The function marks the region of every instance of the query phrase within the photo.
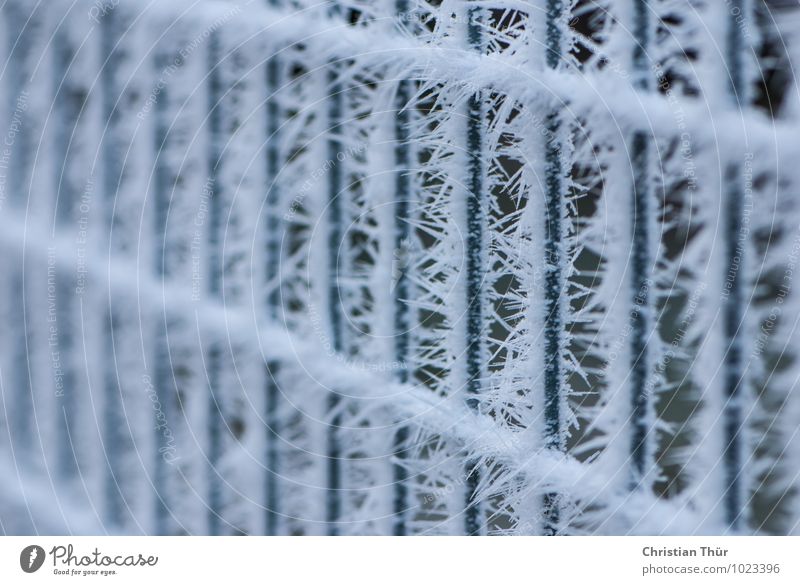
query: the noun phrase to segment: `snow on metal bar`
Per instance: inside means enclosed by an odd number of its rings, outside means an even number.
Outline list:
[[[0,466],[9,480],[0,493],[0,529],[8,533],[243,534],[594,534],[797,533],[800,522],[797,338],[800,298],[793,283],[800,253],[798,87],[780,64],[800,55],[799,10],[783,7],[779,29],[764,3],[671,0],[517,1],[337,0],[333,3],[216,1],[156,3],[10,0],[3,4],[0,37],[0,265],[6,274],[0,294]]]

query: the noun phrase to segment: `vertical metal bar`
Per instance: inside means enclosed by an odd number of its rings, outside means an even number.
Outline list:
[[[65,31],[56,33],[54,44],[54,103],[55,119],[54,149],[55,153],[54,182],[56,197],[54,209],[54,230],[62,228],[70,219],[77,196],[68,173],[70,166],[70,155],[69,148],[82,104],[83,95],[71,93],[68,72],[75,54]],[[56,426],[59,430],[59,460],[57,466],[62,479],[77,477],[79,471],[75,454],[72,449],[77,411],[75,401],[77,388],[75,372],[72,362],[74,356],[72,287],[68,281],[68,275],[57,276],[56,311],[57,345],[53,348],[62,366],[63,371],[61,392],[55,395],[60,398],[61,408],[56,410],[57,419]]]
[[[329,276],[328,303],[333,351],[339,353],[343,351],[343,319],[340,312],[339,265],[339,249],[343,244],[341,191],[343,175],[338,159],[341,142],[334,136],[341,131],[339,127],[342,118],[343,100],[342,86],[338,79],[336,68],[329,64],[328,83],[328,160],[333,162],[328,174],[329,214],[328,219],[329,239]],[[337,535],[339,531],[337,524],[341,511],[341,452],[337,429],[341,421],[340,415],[335,414],[331,421],[328,432],[327,472],[328,480],[326,504],[328,529],[330,535]],[[333,389],[328,399],[328,412],[336,413],[340,403],[340,396]]]
[[[221,156],[223,125],[221,100],[223,92],[220,61],[221,55],[219,32],[215,31],[210,35],[208,57],[209,85],[208,103],[209,155],[207,171],[210,202],[209,219],[209,283],[208,293],[211,298],[222,298],[222,265],[220,233],[222,209],[223,186],[218,179]],[[222,411],[215,394],[219,389],[219,384],[221,361],[221,351],[219,340],[215,339],[210,343],[207,370],[209,393],[208,413],[209,451],[209,504],[208,519],[209,535],[219,535],[222,497],[218,466],[222,453]]]
[[[548,138],[545,149],[545,244],[544,248],[546,269],[545,278],[544,385],[544,396],[545,444],[552,449],[563,450],[561,422],[563,394],[562,343],[564,323],[562,295],[564,278],[562,266],[562,216],[563,210],[561,145],[558,139],[561,129],[561,121],[558,112],[554,110],[549,113],[546,119],[547,134]],[[562,39],[560,24],[564,9],[563,0],[548,0],[546,19],[546,66],[555,70],[561,61]],[[551,493],[544,496],[544,534],[553,534],[557,533],[560,517],[556,493]]]
[[[397,103],[398,111],[395,128],[397,141],[396,158],[397,171],[395,184],[396,208],[396,250],[403,250],[407,245],[409,237],[409,216],[410,178],[408,174],[410,166],[410,151],[408,143],[408,112],[403,109],[410,98],[409,80],[400,80],[397,89]],[[411,327],[408,301],[410,289],[406,270],[401,268],[398,273],[395,288],[395,355],[397,363],[402,365],[396,370],[398,382],[407,383],[409,379],[407,365],[410,343],[409,338]],[[399,536],[407,533],[406,523],[408,490],[407,486],[408,476],[403,464],[394,464],[393,475],[395,493],[394,502],[394,534]],[[403,426],[397,430],[395,437],[395,456],[401,461],[406,458],[406,451],[409,434],[409,427]]]
[[[280,64],[277,56],[272,56],[266,63],[266,88],[267,92],[266,115],[266,132],[267,136],[266,157],[266,182],[267,186],[266,225],[266,283],[277,282],[279,278],[281,244],[279,210],[281,194],[278,178],[280,167],[279,133],[280,110],[276,95],[281,83]],[[278,516],[280,505],[278,487],[279,460],[278,449],[279,434],[277,408],[279,393],[277,384],[278,362],[266,362],[266,407],[265,418],[266,426],[265,531],[269,536],[279,533]],[[276,286],[268,293],[267,304],[267,312],[270,319],[277,323],[280,316],[280,287]]]
[[[153,148],[155,157],[153,195],[154,211],[153,220],[153,268],[158,280],[162,282],[168,277],[165,254],[165,246],[168,217],[170,185],[167,164],[163,153],[168,149],[168,133],[169,89],[164,85],[154,108],[155,127]],[[168,390],[172,382],[171,369],[168,355],[166,314],[159,313],[155,323],[154,340],[154,389],[166,421],[170,419],[170,394]],[[167,447],[160,420],[156,419],[154,427],[155,431],[153,459],[154,469],[154,487],[156,494],[154,510],[156,533],[160,535],[166,534],[167,526],[166,520],[169,513],[166,472],[166,463],[162,457],[163,449]],[[156,55],[155,64],[156,75],[165,70],[170,61],[168,56],[162,53]]]
[[[31,38],[25,38],[37,33],[34,18],[27,22],[16,3],[8,3],[3,8],[3,17],[6,21],[7,55],[5,87],[8,100],[5,104],[8,126],[16,122],[22,129],[15,135],[15,149],[5,148],[0,159],[0,173],[3,179],[7,179],[7,192],[4,184],[1,194],[3,199],[7,198],[11,207],[21,207],[25,200],[26,180],[31,163],[30,150],[31,131],[26,131],[25,112],[21,109],[19,100],[26,94],[29,83],[27,65],[30,56]],[[33,443],[32,433],[34,405],[30,366],[27,300],[24,271],[24,264],[20,271],[14,270],[9,279],[11,287],[10,293],[14,308],[10,312],[10,332],[19,336],[14,349],[12,383],[9,387],[13,390],[12,410],[6,422],[12,431],[14,453],[23,457]],[[24,263],[24,252],[20,257]]]
[[[395,250],[397,254],[407,249],[410,233],[410,206],[411,188],[409,175],[411,163],[409,140],[409,131],[410,115],[406,107],[411,96],[411,80],[403,79],[398,81],[395,102],[397,110],[394,127],[396,140],[395,155],[396,172],[395,177]],[[407,271],[404,266],[398,270],[394,290],[395,361],[402,366],[395,370],[399,383],[408,383],[408,370],[405,366],[409,354],[411,322],[408,302],[410,290]],[[407,426],[402,426],[397,431],[394,438],[394,455],[400,462],[393,466],[394,497],[393,506],[394,519],[393,534],[399,536],[407,534],[408,482],[407,472],[402,462],[406,457],[406,452],[409,430]],[[396,12],[401,18],[408,10],[408,0],[396,0]]]
[[[727,345],[723,361],[724,365],[726,397],[724,412],[725,444],[723,456],[727,487],[724,497],[726,518],[732,531],[738,531],[742,526],[744,497],[741,477],[743,420],[741,398],[744,373],[743,369],[740,331],[744,318],[744,294],[741,277],[744,266],[744,251],[740,243],[743,227],[744,197],[739,169],[732,164],[727,167],[725,181],[728,201],[725,207],[725,245],[729,262],[725,269],[725,276],[728,283],[728,294],[723,296],[723,311],[724,333]],[[733,102],[742,107],[746,107],[746,91],[743,67],[744,33],[738,19],[742,15],[746,15],[747,0],[731,0],[728,9],[729,13],[726,48],[727,67],[730,75],[730,91]]]
[[[634,175],[632,199],[633,213],[632,221],[631,310],[631,373],[632,421],[631,456],[633,468],[631,482],[634,488],[639,487],[649,466],[650,450],[648,443],[650,402],[648,396],[647,382],[650,370],[650,364],[647,340],[651,325],[649,283],[648,270],[652,262],[652,253],[650,248],[651,190],[648,173],[649,155],[649,140],[645,131],[635,131],[631,143],[631,162]],[[647,0],[634,0],[634,49],[633,53],[634,85],[641,90],[649,90],[648,75],[648,61],[649,29]]]
[[[477,396],[481,390],[483,365],[482,339],[483,321],[483,299],[482,288],[484,277],[484,233],[485,215],[483,198],[484,187],[483,135],[482,131],[483,111],[480,93],[472,93],[468,99],[467,126],[467,170],[468,176],[466,254],[467,318],[466,343],[467,405],[477,411],[479,404]],[[466,488],[465,530],[467,535],[480,535],[483,529],[480,506],[475,499],[480,480],[480,471],[475,463],[468,461],[466,472]],[[483,53],[480,18],[484,15],[480,8],[470,8],[468,12],[467,41],[472,49]]]
[[[113,50],[119,39],[118,11],[113,10],[103,19],[101,30],[101,54],[106,58],[100,81],[103,98],[103,119],[106,129],[103,138],[102,160],[103,164],[104,212],[104,228],[110,239],[113,232],[114,206],[119,183],[122,173],[122,161],[119,155],[116,131],[119,115],[116,105],[120,96],[116,78],[122,60],[119,51]],[[117,331],[113,309],[109,303],[105,314],[103,335],[105,339],[104,393],[103,438],[109,463],[109,472],[106,476],[105,495],[105,516],[114,526],[122,526],[123,498],[118,486],[123,480],[119,463],[122,456],[122,422],[120,414],[122,410],[121,391],[117,377],[114,345]]]

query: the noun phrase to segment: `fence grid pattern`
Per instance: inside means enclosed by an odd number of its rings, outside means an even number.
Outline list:
[[[0,529],[6,533],[261,534],[796,534],[800,529],[800,404],[795,363],[800,300],[792,285],[800,251],[797,156],[800,97],[790,71],[800,52],[800,10],[760,0],[401,0],[136,2],[132,0],[7,0],[1,12],[0,213],[4,282],[0,302],[0,436]]]

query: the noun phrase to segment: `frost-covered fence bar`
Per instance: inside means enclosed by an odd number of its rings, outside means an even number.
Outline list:
[[[415,316],[411,304],[414,299],[414,284],[409,274],[412,246],[412,222],[418,211],[417,203],[413,196],[411,174],[413,170],[413,147],[409,139],[411,123],[410,101],[414,86],[413,81],[408,79],[390,80],[395,89],[394,99],[386,117],[394,132],[394,166],[395,182],[393,195],[395,231],[394,251],[388,245],[383,258],[388,259],[387,252],[391,252],[392,271],[390,275],[390,285],[393,289],[393,305],[394,321],[392,331],[397,380],[403,384],[409,383],[410,354]],[[394,455],[398,460],[394,465],[392,475],[394,498],[392,511],[395,517],[392,533],[396,536],[408,535],[408,508],[410,507],[407,470],[402,462],[406,457],[407,443],[410,437],[409,428],[404,425],[397,429],[393,444],[396,449]],[[396,17],[402,19],[409,15],[410,3],[406,0],[395,0]]]
[[[566,375],[563,370],[565,350],[565,306],[568,300],[565,288],[565,268],[570,262],[565,253],[564,223],[567,219],[564,191],[564,159],[566,155],[566,133],[564,127],[567,123],[562,113],[562,104],[556,103],[546,117],[545,178],[545,239],[543,264],[545,268],[545,313],[543,358],[544,370],[544,398],[543,402],[545,443],[548,448],[561,451],[564,447],[566,432],[564,428],[567,391],[565,384]],[[564,40],[565,4],[562,0],[547,0],[544,42],[546,68],[556,70],[563,64],[565,45]],[[557,534],[560,520],[558,494],[554,492],[544,495],[544,532],[550,534]]]
[[[114,210],[114,199],[107,194],[116,192],[122,178],[123,163],[122,144],[119,133],[120,117],[115,114],[121,86],[118,76],[125,70],[125,56],[114,49],[120,37],[119,30],[123,23],[123,15],[116,13],[108,18],[102,27],[101,38],[101,56],[104,66],[100,80],[103,104],[102,117],[106,121],[101,149],[101,158],[103,167],[102,184],[104,197],[100,204],[102,211],[104,232],[109,233],[113,224]],[[106,347],[103,356],[104,371],[102,385],[105,397],[103,415],[104,423],[102,439],[109,462],[109,468],[106,476],[103,512],[111,524],[122,525],[123,503],[122,495],[117,486],[121,472],[121,462],[124,458],[121,410],[117,399],[120,389],[117,379],[116,359],[114,342],[120,325],[110,306],[103,314],[104,329],[100,341]]]
[[[230,186],[221,180],[225,139],[224,123],[230,121],[225,119],[225,89],[223,85],[223,60],[228,56],[223,54],[219,31],[214,31],[209,38],[207,51],[208,83],[208,116],[207,120],[208,138],[208,156],[206,170],[208,181],[204,195],[207,201],[208,217],[207,279],[207,295],[219,301],[223,301],[223,227],[225,223],[225,212],[224,199]],[[208,411],[206,421],[208,464],[207,474],[208,534],[215,535],[220,533],[220,518],[222,503],[222,490],[219,466],[222,455],[223,399],[220,386],[222,362],[222,339],[212,339],[206,351],[205,365],[208,387]]]
[[[746,383],[742,330],[747,309],[747,278],[748,260],[755,260],[746,248],[750,246],[748,209],[743,184],[746,175],[747,156],[746,152],[741,163],[729,163],[723,181],[723,188],[727,198],[725,222],[727,232],[725,246],[728,260],[723,296],[724,327],[726,343],[724,360],[726,401],[724,411],[725,422],[724,459],[726,477],[725,514],[731,530],[736,533],[749,514],[742,508],[748,496],[747,473],[744,468],[749,462],[746,452],[748,430],[744,424],[751,414],[747,410],[750,401],[746,398],[751,392]],[[731,98],[738,108],[748,110],[751,92],[747,84],[746,47],[745,27],[752,26],[754,15],[750,0],[733,0],[729,7],[725,48],[726,64],[729,71]]]
[[[273,322],[279,323],[281,318],[281,290],[279,284],[283,241],[280,235],[281,215],[284,202],[284,191],[280,182],[280,173],[284,157],[280,145],[282,118],[282,109],[277,99],[285,76],[281,55],[272,55],[265,65],[266,104],[265,187],[264,215],[265,219],[264,238],[266,242],[264,284],[266,295],[267,316]],[[281,520],[278,512],[281,505],[278,492],[280,465],[280,435],[281,425],[278,415],[278,404],[280,397],[278,382],[280,363],[267,361],[265,381],[265,412],[264,419],[266,438],[265,463],[265,534],[278,534]]]
[[[653,407],[649,394],[648,383],[651,373],[651,324],[653,320],[651,284],[651,277],[655,267],[651,250],[655,220],[652,201],[654,197],[650,176],[651,156],[650,138],[644,130],[636,130],[633,135],[630,147],[630,154],[633,176],[632,234],[631,289],[630,302],[634,310],[632,317],[630,379],[632,403],[631,415],[633,426],[631,446],[631,456],[633,469],[632,484],[636,489],[643,483],[651,468]],[[651,89],[651,70],[648,51],[652,34],[650,9],[645,0],[634,0],[633,13],[634,43],[632,65],[635,86],[645,92]]]
[[[480,395],[485,378],[486,353],[483,349],[485,344],[484,307],[486,303],[485,286],[486,249],[485,227],[488,190],[485,179],[485,154],[483,134],[484,110],[479,91],[468,95],[466,111],[466,195],[465,250],[466,301],[465,360],[466,374],[465,378],[466,402],[473,409],[479,409],[480,400],[475,396]],[[466,535],[480,535],[484,530],[484,520],[481,516],[481,506],[477,500],[481,469],[469,462],[465,471],[467,488],[466,494],[465,529]],[[468,48],[482,55],[484,48],[481,26],[486,26],[486,14],[479,8],[467,7],[466,12],[466,39]]]
[[[0,299],[1,470],[18,489],[0,492],[0,523],[7,532],[174,534],[518,534],[796,532],[799,515],[795,331],[800,304],[792,282],[797,261],[798,113],[795,82],[774,65],[799,53],[796,33],[780,37],[765,3],[652,0],[561,1],[380,0],[329,4],[227,1],[143,3],[8,0],[1,8],[0,262],[7,276]],[[33,497],[56,504],[45,510],[26,506]]]
[[[323,117],[324,123],[322,130],[327,138],[327,157],[323,163],[323,168],[328,164],[327,175],[328,198],[326,211],[328,226],[328,264],[326,273],[328,292],[327,306],[330,323],[331,345],[332,351],[339,355],[347,355],[344,342],[344,322],[346,316],[343,312],[344,301],[341,283],[347,276],[348,260],[342,256],[346,253],[348,246],[345,240],[343,210],[349,193],[344,186],[340,155],[343,145],[341,139],[345,98],[343,86],[337,78],[340,73],[338,65],[332,63],[325,71],[328,95],[327,100],[327,117]],[[340,403],[339,390],[333,387],[328,398],[329,426],[327,433],[327,487],[326,516],[328,535],[337,535],[339,531],[337,524],[341,514],[341,454],[339,430],[341,419],[338,413]]]

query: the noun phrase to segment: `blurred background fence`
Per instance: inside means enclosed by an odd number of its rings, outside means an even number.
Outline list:
[[[7,0],[2,6],[0,144],[1,287],[0,529],[5,533],[248,534],[650,534],[797,533],[800,529],[797,334],[800,300],[793,283],[800,250],[798,92],[793,75],[800,22],[795,4],[752,0],[390,0],[282,1]]]

